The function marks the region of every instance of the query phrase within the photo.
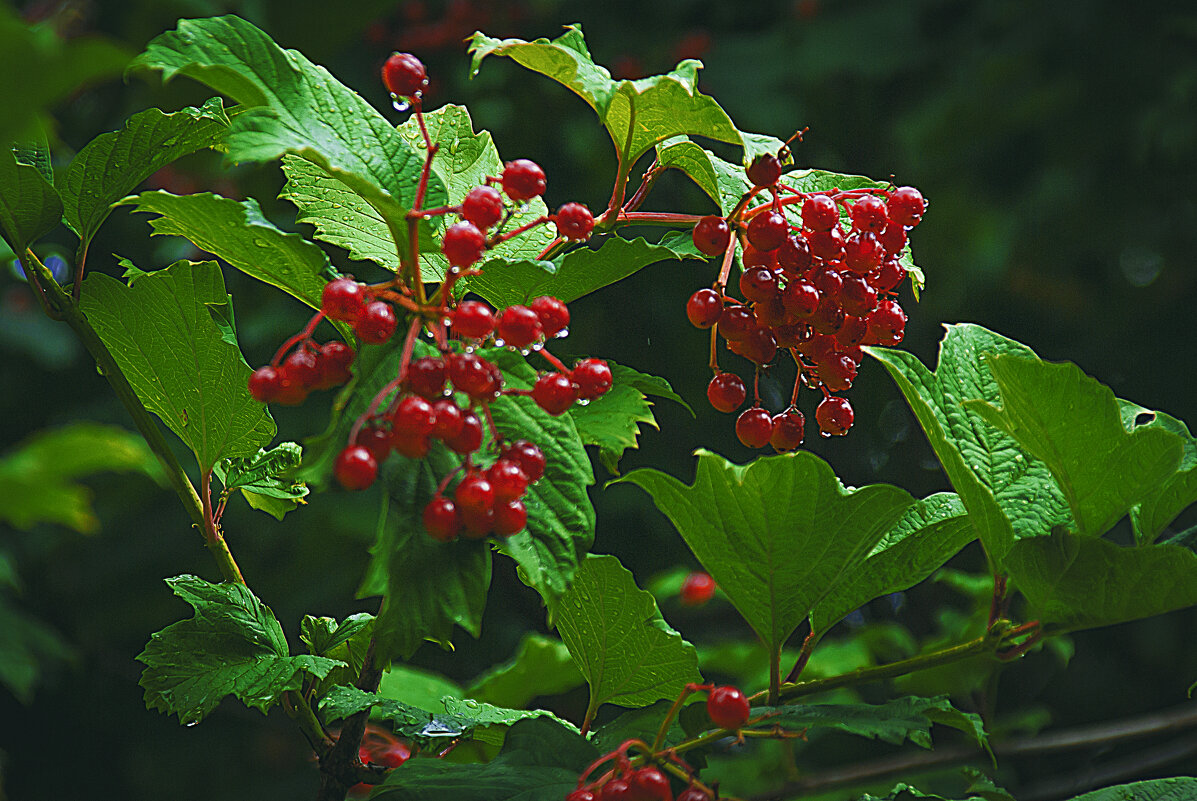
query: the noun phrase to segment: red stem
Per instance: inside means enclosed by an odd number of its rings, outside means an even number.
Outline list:
[[[323,311],[317,311],[301,331],[284,342],[276,352],[271,361],[271,367],[277,367],[286,353],[297,343],[310,339],[315,328],[320,321],[324,316]]]

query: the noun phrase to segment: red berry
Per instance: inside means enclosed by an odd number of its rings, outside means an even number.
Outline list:
[[[722,255],[731,242],[731,229],[726,219],[715,215],[709,215],[700,219],[693,229],[692,236],[695,247],[701,252],[709,256]]]
[[[525,528],[527,521],[527,513],[525,504],[517,499],[504,502],[497,502],[494,508],[492,530],[497,536],[504,537],[514,535]]]
[[[461,221],[447,228],[443,236],[441,248],[443,253],[451,265],[464,268],[472,265],[479,260],[486,245],[486,239],[483,233],[472,223],[468,221]]]
[[[804,436],[804,416],[798,409],[791,408],[773,417],[773,429],[769,443],[777,452],[786,452],[794,450],[802,443]]]
[[[478,416],[473,411],[466,411],[463,416],[461,429],[457,435],[444,440],[446,446],[455,452],[464,455],[477,451],[481,445],[483,437],[483,426]]]
[[[579,241],[584,240],[589,236],[594,227],[595,223],[593,215],[585,205],[575,202],[571,202],[562,205],[558,210],[555,216],[555,222],[559,236],[569,240]]]
[[[865,318],[868,329],[863,344],[888,346],[892,347],[900,343],[904,337],[904,330],[907,320],[907,315],[894,300],[885,300],[880,303],[877,308]]]
[[[455,504],[447,498],[437,495],[425,507],[423,513],[423,524],[426,531],[432,538],[444,542],[449,542],[457,538],[461,525],[461,520]]]
[[[316,385],[317,389],[330,389],[348,382],[352,376],[349,367],[353,363],[356,354],[349,346],[342,342],[334,340],[326,343],[320,347],[317,359],[320,369],[320,379]]]
[[[848,390],[856,376],[858,367],[857,363],[845,355],[837,355],[819,364],[819,377],[830,392],[840,392]]]
[[[773,251],[780,247],[785,240],[789,233],[789,226],[784,215],[780,211],[770,210],[756,214],[747,225],[747,238],[751,245],[759,251]]]
[[[521,439],[511,443],[502,450],[500,458],[516,462],[522,469],[530,483],[538,480],[544,475],[546,464],[546,457],[539,447],[527,440]]]
[[[334,474],[339,483],[346,489],[353,491],[366,489],[373,484],[377,477],[378,467],[376,460],[367,448],[359,445],[353,445],[342,450],[336,459],[334,465]]]
[[[450,398],[442,397],[432,403],[432,408],[435,415],[435,424],[431,434],[443,441],[451,440],[460,434],[464,423],[464,414],[460,407]]]
[[[815,416],[823,436],[845,435],[853,424],[854,413],[850,402],[845,398],[834,396],[827,396],[817,406]]]
[[[778,282],[776,274],[767,267],[751,267],[742,273],[739,282],[740,291],[746,299],[757,302],[768,303],[778,292]]]
[[[553,296],[542,296],[536,298],[530,303],[530,307],[537,315],[541,325],[542,332],[545,338],[550,338],[560,334],[567,329],[570,321],[570,314],[566,304]]]
[[[541,167],[533,161],[526,159],[519,159],[506,163],[500,179],[504,192],[514,201],[523,201],[542,195],[546,188],[546,180],[545,175]]]
[[[718,332],[727,340],[734,341],[743,339],[756,325],[754,314],[748,307],[741,305],[726,307],[721,315],[718,325]]]
[[[570,377],[558,372],[553,372],[540,376],[532,388],[531,395],[536,404],[550,415],[557,416],[562,414],[571,407],[577,398],[576,390]]]
[[[867,322],[863,317],[846,314],[841,328],[835,335],[836,340],[845,347],[850,347],[858,345],[864,340],[867,334]]]
[[[877,292],[863,277],[849,273],[842,276],[842,284],[839,295],[839,302],[845,313],[862,317],[875,309],[878,303]]]
[[[613,379],[609,365],[603,359],[589,358],[578,362],[573,369],[570,376],[572,381],[577,387],[577,395],[580,400],[592,400],[599,397],[609,391],[612,385]]]
[[[490,336],[495,327],[495,318],[490,308],[485,303],[478,301],[462,301],[453,312],[451,323],[454,332],[460,336],[473,339],[482,339]]]
[[[595,795],[590,790],[579,789],[570,793],[565,797],[565,801],[595,801]]]
[[[898,256],[905,248],[908,242],[908,236],[905,227],[899,224],[891,222],[884,231],[877,235],[880,242],[887,256],[894,257]]]
[[[308,391],[301,380],[297,378],[284,363],[277,369],[278,377],[278,388],[274,400],[277,404],[292,406],[301,404],[307,399]]]
[[[460,509],[459,513],[463,524],[465,537],[472,539],[481,539],[491,533],[495,518],[495,512],[493,508],[484,508],[486,509],[472,510]]]
[[[893,221],[905,226],[912,227],[917,225],[921,220],[926,208],[926,201],[918,190],[913,187],[906,186],[898,189],[890,194],[888,204],[889,218]]]
[[[764,251],[758,249],[749,244],[743,248],[742,257],[742,268],[745,270],[752,267],[766,267],[772,270],[776,270],[780,269],[777,259],[778,250]]]
[[[665,775],[658,767],[651,765],[639,768],[631,777],[630,782],[637,795],[637,798],[643,801],[672,801],[672,793],[669,779]]]
[[[354,440],[354,445],[358,445],[367,449],[379,464],[385,461],[391,450],[391,432],[385,428],[376,424],[371,424],[361,428]]]
[[[821,194],[808,196],[803,202],[801,214],[804,226],[812,231],[829,231],[838,224],[840,216],[836,203],[829,196]]]
[[[608,781],[601,789],[598,796],[598,801],[637,801],[637,795],[631,786],[630,782],[623,778],[615,778]]]
[[[821,299],[821,295],[816,287],[808,281],[801,279],[790,281],[783,291],[781,297],[783,306],[787,314],[798,320],[804,320],[814,313],[818,306]]]
[[[366,304],[361,314],[354,323],[354,330],[362,341],[369,344],[382,344],[389,340],[396,330],[398,322],[393,309],[389,304],[381,301],[374,301]]]
[[[484,185],[476,187],[469,192],[463,200],[461,206],[461,216],[473,224],[479,229],[485,230],[499,221],[503,215],[503,205],[501,193],[493,187]]]
[[[366,302],[367,296],[365,287],[351,278],[344,277],[333,280],[325,285],[322,292],[321,309],[326,316],[332,319],[352,323],[356,321]]]
[[[499,458],[486,472],[486,476],[494,489],[496,501],[505,502],[518,499],[523,496],[528,484],[528,478],[519,464],[511,459]]]
[[[689,574],[682,583],[680,594],[681,602],[687,606],[699,606],[704,604],[712,598],[717,586],[713,578],[705,572],[696,571]]]
[[[712,801],[711,796],[706,792],[700,788],[695,786],[691,786],[684,790],[676,797],[675,801]]]
[[[729,414],[743,404],[746,398],[746,387],[738,375],[731,373],[720,373],[715,376],[708,385],[707,393],[709,401],[716,410]]]
[[[392,744],[385,749],[375,754],[375,759],[378,763],[391,768],[397,767],[411,757],[411,751],[401,743],[396,742]]]
[[[720,728],[735,730],[741,728],[747,721],[750,715],[750,705],[748,700],[740,690],[733,686],[719,686],[710,691],[707,702],[707,712],[712,721]]]
[[[776,156],[769,154],[764,154],[754,159],[745,172],[752,185],[759,187],[772,186],[776,184],[782,173],[782,166],[780,161]]]
[[[491,363],[474,353],[454,354],[447,356],[447,369],[449,378],[455,388],[475,398],[490,398],[500,387],[493,372]]]
[[[708,329],[719,321],[723,308],[722,300],[719,294],[715,290],[708,288],[696,290],[687,303],[687,315],[692,325],[701,329]]]
[[[864,274],[880,265],[885,255],[883,247],[875,234],[867,231],[852,234],[844,244],[844,263],[848,269],[859,274]]]
[[[861,231],[879,232],[885,228],[888,220],[886,203],[875,195],[866,195],[855,202],[850,210],[854,228]]]
[[[905,279],[907,272],[897,259],[891,259],[884,262],[876,269],[872,271],[866,276],[866,280],[880,293],[891,292]]]
[[[817,332],[823,334],[835,334],[842,328],[845,315],[843,310],[838,304],[834,298],[824,295],[818,306],[807,322]]]
[[[791,233],[777,250],[777,259],[779,264],[788,275],[795,277],[803,274],[810,268],[813,258],[809,245],[805,237],[797,236]]]
[[[297,382],[306,390],[313,389],[321,380],[321,370],[315,355],[303,349],[297,349],[288,355],[282,364],[282,369],[289,375],[292,380]]]
[[[395,52],[387,59],[382,68],[382,79],[389,92],[398,96],[412,97],[421,92],[427,85],[427,76],[425,66],[417,57],[409,53],[401,53]]]
[[[759,365],[765,365],[772,361],[777,352],[777,346],[775,338],[771,329],[765,326],[756,326],[741,341],[732,344],[732,349],[744,357]]]
[[[789,316],[786,311],[779,292],[766,302],[754,304],[753,311],[758,324],[770,328],[779,327],[787,321]]]
[[[446,365],[444,360],[438,357],[423,357],[412,361],[409,365],[406,378],[406,387],[414,393],[430,401],[442,397],[446,380]]]
[[[409,395],[401,400],[395,408],[392,418],[392,430],[397,435],[421,436],[430,434],[433,430],[436,420],[435,411],[428,401],[417,395]]]
[[[469,473],[460,482],[454,492],[454,499],[457,507],[463,514],[467,512],[480,512],[493,508],[495,500],[495,495],[492,485],[482,473]]]
[[[425,458],[429,454],[431,447],[431,435],[396,431],[391,431],[390,444],[394,451],[405,457],[416,460]]]
[[[262,403],[275,402],[282,388],[282,377],[274,367],[264,366],[253,371],[248,381],[248,389],[251,395],[258,401]]]
[[[838,228],[832,228],[825,231],[817,231],[807,234],[807,241],[814,256],[825,261],[831,261],[841,259],[844,254],[844,242],[842,234]]]
[[[811,275],[810,279],[814,286],[819,290],[821,297],[828,297],[837,300],[843,284],[843,275],[836,269],[837,261],[823,265]]]
[[[536,312],[527,306],[519,305],[514,305],[508,307],[501,312],[497,321],[498,337],[503,340],[505,344],[520,348],[531,345],[541,337],[543,332],[539,317]]]
[[[772,435],[773,427],[773,419],[767,410],[760,407],[751,407],[740,414],[736,421],[735,428],[737,436],[744,445],[751,448],[761,448],[768,444]]]

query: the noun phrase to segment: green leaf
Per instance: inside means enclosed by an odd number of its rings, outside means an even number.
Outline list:
[[[951,484],[960,497],[990,558],[1000,563],[1017,539],[1047,535],[1053,527],[1073,524],[1068,506],[1047,465],[1024,451],[1014,439],[965,408],[965,402],[974,399],[998,404],[1001,394],[985,357],[1006,354],[1035,357],[1031,349],[974,324],[949,325],[935,373],[931,373],[911,353],[867,347],[866,353],[881,361],[897,384],[927,436]]]
[[[1180,437],[1183,447],[1181,462],[1175,473],[1161,485],[1149,491],[1139,505],[1130,512],[1138,543],[1154,542],[1181,511],[1197,501],[1197,441],[1193,438],[1184,422],[1162,412],[1148,410],[1130,402],[1119,400],[1122,411],[1123,423],[1128,431],[1135,431],[1141,428],[1162,429]]]
[[[506,662],[492,668],[476,678],[463,693],[467,697],[504,707],[524,708],[536,697],[562,694],[582,685],[585,680],[572,661],[567,647],[560,640],[537,634],[527,634],[521,641],[515,656]]]
[[[591,741],[603,754],[613,751],[620,745],[630,739],[638,739],[651,744],[654,740],[666,715],[672,706],[673,700],[662,699],[648,706],[624,711],[607,723],[595,729]],[[667,747],[675,745],[686,739],[687,735],[682,726],[679,717],[675,716],[667,732],[664,744]],[[706,704],[697,696],[691,696],[690,704],[699,703]]]
[[[26,614],[14,604],[10,603],[7,592],[0,592],[0,630],[5,634],[0,640],[0,684],[6,687],[22,703],[28,705],[33,701],[34,686],[43,678],[49,663],[64,660],[72,655],[72,651],[65,640],[47,624]],[[7,555],[0,551],[0,573],[6,572],[10,565]]]
[[[500,756],[488,763],[455,764],[439,759],[410,759],[391,772],[382,785],[378,785],[370,797],[376,801],[426,801],[451,798],[455,801],[557,801],[576,788],[578,774],[600,755],[598,750],[583,737],[551,719],[540,718],[517,722],[509,731]]]
[[[1103,535],[1137,503],[1175,473],[1181,460],[1182,443],[1179,437],[1161,428],[1146,427],[1129,432],[1123,427],[1120,408],[1113,392],[1070,363],[1053,364],[1023,357],[999,356],[989,358],[989,367],[1001,393],[1001,406],[983,402],[965,402],[966,411],[977,414],[1015,439],[1026,451],[1046,464],[1067,500],[1080,534]]]
[[[277,159],[288,153],[303,157],[365,199],[387,224],[394,241],[401,247],[407,240],[406,212],[413,207],[424,159],[386,119],[366,101],[297,51],[280,49],[263,31],[235,15],[180,22],[177,30],[160,34],[128,68],[160,70],[165,82],[180,74],[193,78],[249,107],[234,119],[226,137],[230,159],[240,162],[262,162]],[[428,180],[425,207],[442,206],[446,200],[445,186],[434,175]]]
[[[1142,781],[1099,789],[1076,797],[1072,801],[1188,801],[1197,796],[1197,778],[1187,777],[1175,777]]]
[[[38,125],[36,130],[30,137],[17,141],[13,146],[13,150],[19,163],[35,167],[41,176],[53,187],[55,180],[47,134],[44,125]]]
[[[251,371],[238,349],[225,340],[209,309],[231,304],[219,267],[215,262],[181,262],[140,278],[132,287],[101,273],[91,273],[84,282],[81,307],[148,410],[158,415],[193,451],[204,473],[222,458],[251,455],[273,438],[276,426],[265,407],[251,397],[246,386]]]
[[[846,491],[828,464],[808,452],[761,458],[745,466],[735,465],[715,454],[700,450],[695,484],[688,486],[668,475],[649,469],[636,470],[618,481],[635,483],[650,494],[658,508],[668,516],[692,551],[771,652],[775,654],[816,605],[859,565],[914,501],[906,491],[889,485],[873,485]]]
[[[121,130],[100,135],[85,146],[71,162],[61,188],[66,225],[81,239],[80,250],[85,251],[92,238],[110,212],[113,205],[159,169],[181,157],[205,148],[217,147],[230,123],[220,98],[212,98],[199,108],[189,107],[169,114],[153,107],[130,117]]]
[[[847,573],[845,577],[811,612],[812,631],[819,638],[846,615],[876,598],[912,587],[927,578],[977,536],[959,498],[951,493],[937,493],[915,503],[873,549],[866,560]]]
[[[460,283],[459,292],[472,291],[499,307],[526,302],[538,296],[551,295],[567,303],[630,276],[646,266],[665,260],[689,258],[704,258],[690,247],[688,236],[665,237],[660,244],[653,244],[641,237],[629,240],[615,236],[593,238],[590,244],[597,247],[579,247],[550,261],[490,259],[482,267],[482,273]]]
[[[166,580],[173,592],[196,610],[192,618],[172,624],[154,635],[137,659],[146,665],[139,684],[144,688],[146,707],[177,716],[182,724],[197,723],[213,710],[225,696],[232,695],[264,713],[278,702],[284,692],[299,689],[305,674],[322,678],[342,662],[312,655],[290,656],[283,631],[270,609],[241,584],[213,584],[189,575]]]
[[[825,727],[898,745],[908,740],[924,748],[932,748],[931,724],[939,723],[962,731],[979,745],[987,744],[983,723],[978,715],[962,712],[954,708],[945,694],[934,698],[907,696],[878,705],[862,704],[818,704],[752,708],[752,716],[767,715],[760,725],[765,726],[779,725],[789,730]]]
[[[301,632],[300,637],[313,655],[324,656],[346,643],[371,626],[375,617],[366,613],[358,613],[349,616],[339,623],[334,618],[305,615],[301,623]]]
[[[290,472],[299,467],[301,461],[302,449],[297,443],[288,442],[279,444],[270,450],[259,449],[258,453],[250,457],[238,457],[222,460],[214,467],[214,473],[228,492],[239,488],[251,507],[270,513],[281,520],[285,514],[298,506],[310,492],[305,484],[291,477]]]
[[[627,707],[644,706],[659,699],[675,697],[686,683],[700,681],[695,649],[664,621],[651,594],[637,587],[631,573],[614,556],[590,556],[583,561],[571,587],[558,601],[549,603],[550,613],[576,664],[590,686],[590,717],[601,703],[613,703]]]
[[[1160,545],[1126,548],[1105,540],[1060,531],[1050,536],[1019,541],[1008,554],[1005,564],[1020,592],[1028,598],[1033,616],[1062,630],[1084,629],[1157,615],[1197,604],[1197,553],[1178,545]]]
[[[18,161],[18,154],[10,147],[0,146],[0,234],[11,250],[20,257],[31,243],[54,228],[62,218],[62,202],[57,192],[35,165]]]
[[[898,783],[887,795],[883,797],[866,794],[860,797],[857,801],[920,801],[924,799],[928,801],[950,801],[942,796],[935,794],[927,794],[904,783]],[[963,801],[989,801],[985,795],[975,795],[970,793]]]
[[[438,673],[403,664],[393,663],[383,674],[377,693],[383,697],[405,703],[427,711],[441,713],[445,712],[445,706],[441,700],[447,697],[458,699],[466,696],[459,684]]]
[[[0,458],[0,521],[20,529],[28,529],[40,522],[55,523],[69,527],[81,533],[95,533],[100,527],[91,504],[92,494],[88,488],[78,483],[77,479],[102,471],[141,472],[161,482],[165,479],[161,467],[142,437],[121,428],[86,422],[80,422],[57,428],[38,432]]]

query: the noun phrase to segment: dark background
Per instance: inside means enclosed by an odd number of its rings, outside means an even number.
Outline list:
[[[905,347],[933,365],[943,322],[974,321],[1032,346],[1043,358],[1074,361],[1123,397],[1195,421],[1193,315],[1197,219],[1192,166],[1197,144],[1197,14],[1189,3],[1041,2],[679,2],[381,2],[112,0],[16,5],[31,19],[49,18],[70,37],[98,32],[138,50],[181,17],[237,12],[314,60],[383,109],[388,104],[376,70],[393,48],[422,56],[433,78],[429,104],[464,103],[507,158],[532,157],[548,172],[550,206],[574,199],[600,209],[609,197],[614,160],[609,141],[586,104],[560,86],[505,59],[489,59],[472,82],[462,40],[478,28],[493,36],[556,37],[562,24],[581,21],[595,60],[625,78],[665,72],[685,56],[703,59],[702,90],[718,99],[741,129],[785,137],[809,125],[797,163],[916,185],[931,204],[911,243],[928,280],[921,303],[903,298],[910,316]],[[64,635],[74,658],[49,664],[32,704],[25,707],[0,690],[0,777],[13,800],[61,797],[215,799],[312,797],[316,782],[300,737],[278,711],[267,718],[229,702],[196,729],[144,709],[134,660],[149,635],[187,612],[160,580],[184,572],[215,579],[217,572],[173,495],[139,478],[105,475],[89,480],[104,530],[90,539],[44,526],[28,533],[0,529],[0,544],[16,556],[25,587],[21,604]],[[693,449],[704,446],[741,462],[753,457],[703,399],[707,338],[687,324],[683,306],[691,291],[712,281],[713,266],[663,263],[572,305],[571,352],[596,354],[667,378],[698,415],[664,400],[656,407],[662,430],[647,429],[620,467],[653,466],[690,481]],[[1037,653],[1003,675],[998,712],[1056,727],[1111,719],[1179,704],[1197,675],[1197,617],[1191,611],[1076,635],[1072,662]],[[352,600],[373,532],[373,500],[334,492],[279,523],[234,503],[225,518],[231,544],[251,585],[292,633],[303,613],[340,615],[373,607]],[[66,327],[41,318],[26,289],[5,268],[0,282],[0,451],[39,429],[79,419],[131,424]],[[858,422],[847,438],[807,440],[850,485],[891,481],[919,496],[948,487],[929,447],[893,384],[876,364],[866,363],[851,394]],[[594,550],[618,554],[642,582],[693,559],[643,492],[619,487],[592,491],[599,522]],[[205,100],[205,90],[182,79],[166,87],[134,77],[89,88],[56,107],[55,165],[64,167],[73,151],[148,105],[170,110]],[[538,599],[499,558],[483,638],[457,637],[455,654],[424,647],[413,662],[464,680],[510,655],[524,630],[544,627]],[[294,231],[293,209],[274,200],[283,180],[277,166],[224,170],[215,156],[200,154],[155,177],[154,187],[257,197],[277,224]],[[251,364],[261,363],[307,316],[298,303],[228,270],[243,350]],[[180,240],[149,239],[145,220],[118,209],[93,244],[88,268],[119,274],[112,252],[153,268],[189,254]],[[665,598],[663,612],[689,639],[710,643],[748,633],[725,605],[694,613]],[[1000,779],[1016,792],[1061,773],[1090,771],[1110,755],[1091,751],[1069,762],[1027,761],[1004,765]],[[961,597],[938,585],[910,592],[896,619],[918,636],[935,636],[934,610]],[[707,212],[711,203],[676,172],[661,181],[645,209]],[[328,401],[276,412],[282,438],[301,439],[322,430]],[[75,239],[62,228],[43,243],[70,255]],[[578,694],[554,707],[578,718],[585,699]],[[968,550],[955,565],[977,570],[978,555]],[[340,268],[372,274],[328,249]],[[1146,776],[1192,770],[1179,762]],[[853,755],[822,751],[832,765]]]

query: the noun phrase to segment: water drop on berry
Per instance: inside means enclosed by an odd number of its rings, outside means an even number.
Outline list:
[[[392,96],[394,97],[392,105],[395,110],[400,113],[405,113],[410,109],[411,105],[410,103],[404,100],[400,100],[397,96]]]

